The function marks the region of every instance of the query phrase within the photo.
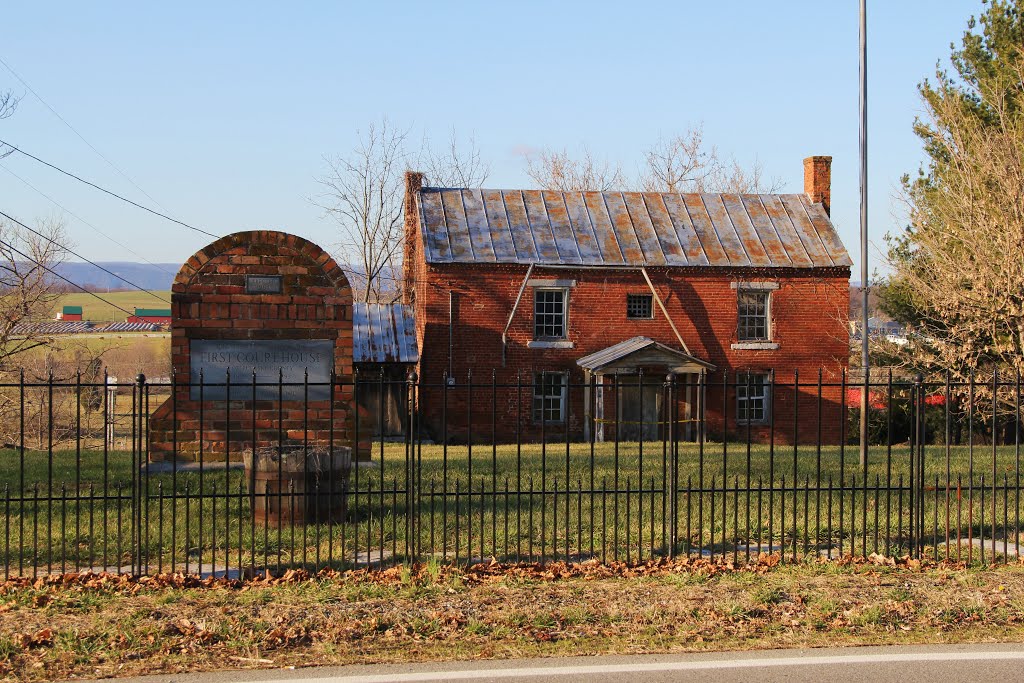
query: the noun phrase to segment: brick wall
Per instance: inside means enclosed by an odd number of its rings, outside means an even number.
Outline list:
[[[192,256],[181,268],[172,287],[172,363],[179,386],[174,395],[158,408],[150,421],[149,438],[151,458],[197,457],[201,449],[205,459],[222,459],[226,453],[237,459],[241,450],[252,445],[254,428],[257,445],[276,445],[281,438],[292,443],[326,444],[353,445],[352,389],[352,294],[345,274],[322,248],[297,236],[273,231],[252,231],[232,234],[217,240]],[[190,374],[190,346],[192,339],[243,340],[332,340],[334,344],[334,372],[338,383],[330,400],[304,402],[248,401],[192,401],[186,384]],[[246,275],[281,275],[281,294],[245,294]],[[361,456],[369,444],[360,444]]]
[[[420,257],[410,270],[415,280],[415,304],[421,359],[418,370],[423,386],[420,403],[425,423],[437,435],[441,434],[445,404],[450,439],[465,439],[471,413],[474,439],[490,439],[492,394],[489,387],[477,387],[471,394],[464,385],[471,371],[474,384],[496,382],[498,439],[535,438],[540,434],[530,415],[532,373],[543,370],[568,371],[571,383],[581,386],[585,379],[576,359],[640,334],[678,349],[679,344],[666,318],[656,306],[652,320],[634,320],[626,318],[626,295],[651,293],[640,271],[535,269],[530,278],[576,280],[569,294],[568,336],[573,349],[530,349],[527,344],[533,337],[533,291],[528,286],[512,320],[503,367],[501,335],[526,272],[527,265],[465,264],[426,264]],[[723,423],[722,371],[728,372],[732,383],[737,371],[774,371],[777,381],[790,386],[776,389],[773,422],[776,442],[791,442],[795,432],[802,443],[817,439],[819,404],[821,408],[823,442],[837,442],[840,437],[840,388],[825,386],[819,403],[816,387],[820,368],[824,384],[838,381],[848,361],[848,267],[813,269],[648,268],[656,289],[692,354],[715,365],[718,371],[709,378],[706,419],[709,434],[719,435],[725,431],[745,437],[747,427],[735,424],[735,391],[728,390],[728,416]],[[742,281],[774,282],[779,287],[772,295],[771,316],[776,350],[735,350],[738,295],[732,284]],[[583,436],[583,387],[570,388],[570,437]],[[451,366],[457,384],[443,392],[441,388],[449,363],[449,292],[453,297]],[[754,440],[770,439],[770,426],[751,427]],[[794,412],[793,375],[799,372],[800,400]],[[517,372],[522,382],[522,412],[517,411]],[[561,429],[549,424],[548,435]]]

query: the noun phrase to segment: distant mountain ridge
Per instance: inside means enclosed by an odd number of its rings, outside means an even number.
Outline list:
[[[96,262],[102,267],[124,278],[140,288],[151,290],[169,290],[177,273],[182,264],[177,263],[158,263],[154,264],[131,262]],[[132,289],[131,285],[91,264],[80,262],[66,262],[54,268],[59,274],[78,285],[91,288],[115,290]]]

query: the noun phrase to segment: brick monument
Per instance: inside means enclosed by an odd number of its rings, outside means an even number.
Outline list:
[[[152,415],[149,425],[150,460],[183,459],[240,460],[244,449],[286,446],[353,447],[354,417],[352,410],[352,293],[346,276],[331,257],[318,246],[296,235],[263,230],[236,233],[220,238],[190,257],[177,274],[172,289],[172,361],[175,380],[172,394]]]

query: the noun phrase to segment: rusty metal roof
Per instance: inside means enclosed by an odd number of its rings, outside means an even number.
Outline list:
[[[353,359],[355,363],[414,363],[418,361],[418,355],[415,327],[412,307],[398,304],[355,303],[353,307]]]
[[[593,371],[600,370],[639,351],[652,347],[663,354],[685,364],[691,363],[713,371],[715,366],[705,361],[696,358],[678,349],[673,348],[644,336],[637,336],[600,350],[577,360],[577,364],[582,368]]]
[[[853,264],[822,204],[812,204],[804,194],[701,194],[423,188],[419,193],[419,212],[428,263],[521,263],[638,266],[827,267]]]

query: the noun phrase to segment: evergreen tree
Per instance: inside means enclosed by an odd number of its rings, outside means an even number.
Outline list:
[[[911,343],[899,350],[900,361],[916,370],[940,374],[951,373],[956,380],[995,370],[1012,374],[1024,370],[1024,12],[1024,0],[991,0],[979,18],[971,18],[959,48],[951,46],[951,71],[938,68],[934,81],[924,81],[919,87],[926,113],[913,126],[928,158],[916,177],[903,179],[910,220],[904,234],[889,240],[889,259],[893,272],[880,291],[882,309],[915,331]]]

